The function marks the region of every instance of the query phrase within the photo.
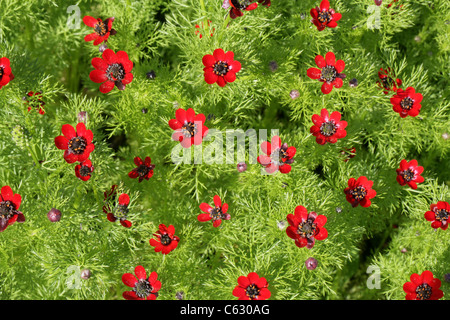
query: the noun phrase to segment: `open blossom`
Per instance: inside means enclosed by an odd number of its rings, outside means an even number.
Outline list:
[[[391,91],[396,92],[398,89],[402,84],[402,80],[396,78],[393,74],[391,68],[387,68],[387,69],[380,68],[380,70],[378,74],[380,80],[376,82],[380,88],[384,90],[384,94],[388,94],[390,90]]]
[[[10,81],[14,79],[10,65],[10,61],[7,57],[4,57],[0,58],[0,89],[4,86],[6,86]]]
[[[139,183],[143,181],[143,179],[149,180],[153,175],[153,169],[155,168],[155,164],[151,164],[151,159],[150,157],[146,157],[144,161],[139,157],[135,157],[134,162],[137,167],[128,173],[129,178],[138,178]]]
[[[281,138],[278,136],[272,136],[271,142],[265,141],[261,144],[261,149],[263,154],[257,157],[257,162],[264,166],[266,173],[275,173],[278,169],[281,173],[285,174],[291,172],[291,165],[294,161],[294,157],[296,153],[296,148],[292,146],[288,147],[287,143],[281,144]]]
[[[227,213],[228,207],[228,203],[223,203],[218,195],[215,195],[213,199],[214,201],[214,208],[209,205],[210,204],[205,203],[201,203],[199,207],[204,213],[198,215],[197,219],[201,222],[213,220],[213,227],[217,227],[221,224],[222,220],[228,220],[232,217]]]
[[[447,202],[442,201],[438,201],[437,204],[431,204],[430,209],[430,211],[425,212],[425,219],[428,221],[432,222],[431,227],[435,229],[440,228],[445,231],[448,228],[450,215],[450,204]]]
[[[175,141],[179,141],[183,148],[189,148],[192,144],[196,145],[200,145],[207,134],[208,128],[204,125],[206,118],[204,114],[198,114],[196,115],[194,110],[190,108],[186,110],[179,108],[175,113],[175,119],[171,119],[168,123],[171,128],[176,131],[172,135],[172,139]]]
[[[83,181],[86,181],[90,179],[91,178],[91,174],[94,170],[94,167],[92,166],[92,162],[88,159],[75,166],[75,173],[77,177]]]
[[[403,290],[405,291],[406,295],[405,300],[440,300],[443,296],[443,291],[439,289],[441,286],[441,282],[438,278],[434,278],[433,273],[428,270],[423,271],[421,275],[414,273],[410,276],[410,282],[406,282],[403,286]]]
[[[243,276],[240,276],[237,281],[239,285],[235,287],[232,293],[235,297],[238,297],[238,300],[266,300],[270,298],[271,294],[268,288],[268,284],[267,280],[263,277],[259,277],[258,273],[250,272],[247,277]]]
[[[256,0],[229,0],[229,5],[231,6],[230,15],[231,19],[236,19],[236,18],[244,15],[245,14],[241,11],[251,11],[257,8],[258,4],[254,2]]]
[[[341,121],[341,116],[340,112],[336,111],[332,112],[330,117],[328,109],[322,108],[320,116],[316,114],[312,115],[312,120],[314,124],[310,129],[311,134],[316,137],[316,142],[321,145],[328,143],[336,143],[338,139],[344,138],[347,134],[345,129],[347,126],[347,121]]]
[[[390,97],[390,101],[393,106],[393,110],[398,113],[399,113],[400,117],[404,118],[408,116],[416,117],[420,112],[421,106],[421,102],[423,98],[422,94],[416,93],[414,87],[409,87],[405,90],[400,88],[396,91],[396,95],[391,98]]]
[[[178,236],[175,236],[175,229],[173,225],[169,225],[167,228],[164,224],[160,224],[157,233],[153,234],[155,238],[150,239],[150,245],[154,247],[155,252],[160,252],[163,254],[168,254],[178,246],[179,238]]]
[[[84,16],[83,21],[88,27],[92,27],[94,30],[94,32],[85,36],[84,40],[87,42],[94,41],[93,45],[97,45],[103,42],[108,40],[109,36],[115,34],[115,30],[111,28],[114,20],[114,17],[109,18],[104,21],[98,17],[97,19],[90,16]]]
[[[25,216],[19,210],[21,204],[22,198],[20,194],[14,194],[10,186],[3,186],[0,191],[0,232],[2,232],[9,226],[13,224],[17,221],[17,222],[21,223],[25,222]]]
[[[234,60],[234,51],[228,51],[225,53],[223,49],[219,48],[219,49],[214,50],[213,55],[206,54],[202,59],[202,62],[204,66],[204,76],[206,83],[211,84],[217,83],[220,87],[224,87],[227,83],[236,81],[236,73],[240,71],[241,67],[241,62]]]
[[[122,279],[123,283],[127,286],[132,288],[132,290],[123,292],[124,299],[129,300],[155,300],[158,296],[158,292],[161,287],[161,282],[157,280],[158,274],[152,271],[148,277],[144,267],[139,265],[135,269],[135,275],[128,273],[123,274]]]
[[[327,27],[336,28],[338,24],[337,23],[342,17],[341,13],[336,13],[334,9],[330,8],[330,4],[328,0],[322,0],[320,7],[315,7],[310,10],[310,14],[313,18],[311,21],[317,28],[320,31],[324,30]]]
[[[368,180],[365,176],[362,176],[357,179],[351,177],[348,181],[348,187],[343,190],[346,195],[346,200],[354,207],[358,206],[359,204],[363,207],[369,207],[371,204],[371,199],[376,196],[376,191],[372,189],[373,181]]]
[[[403,186],[407,184],[407,185],[413,189],[417,189],[417,183],[421,183],[424,182],[424,178],[421,175],[424,169],[422,166],[418,166],[418,162],[414,159],[408,162],[404,158],[400,163],[400,168],[396,169],[397,175],[397,180],[399,184]]]
[[[342,87],[343,83],[343,79],[347,76],[341,72],[345,69],[345,62],[342,60],[336,60],[335,54],[332,52],[328,52],[325,56],[317,55],[315,59],[315,62],[318,68],[309,68],[307,71],[307,75],[309,78],[323,82],[321,89],[322,93],[328,94],[332,91],[333,87],[338,88]]]
[[[104,191],[104,202],[103,211],[107,214],[107,218],[110,222],[114,222],[119,219],[121,225],[126,228],[130,228],[133,224],[128,219],[129,208],[130,198],[128,194],[122,193],[119,197],[117,203],[116,201],[118,192],[117,189],[118,185],[113,185],[109,193]]]
[[[325,240],[328,236],[328,232],[324,225],[326,224],[327,220],[326,216],[316,214],[318,213],[312,212],[308,213],[306,208],[302,206],[296,206],[294,214],[287,214],[287,220],[290,225],[286,229],[286,233],[290,238],[295,240],[295,245],[301,248],[306,247],[310,250],[314,245],[316,240]]]
[[[58,149],[65,150],[64,154],[64,158],[67,163],[82,162],[89,158],[90,154],[94,149],[95,147],[92,142],[93,138],[93,134],[91,130],[87,130],[84,123],[81,122],[76,125],[76,131],[71,125],[67,124],[62,126],[62,131],[63,135],[55,137],[55,144]]]

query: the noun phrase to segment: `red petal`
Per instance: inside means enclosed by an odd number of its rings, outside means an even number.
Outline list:
[[[101,85],[99,89],[100,91],[101,92],[105,94],[109,92],[113,89],[115,84],[114,83],[113,81],[109,81],[105,82]]]
[[[335,66],[336,61],[335,54],[332,52],[328,52],[325,57],[326,63],[327,65],[331,66]]]
[[[213,55],[206,55],[202,57],[202,62],[205,67],[211,67],[215,65],[216,60]]]
[[[135,268],[135,275],[136,275],[138,279],[147,279],[147,275],[145,270],[143,266],[140,265]]]
[[[119,196],[119,204],[122,205],[128,205],[130,201],[130,199],[129,195],[124,193]]]
[[[214,49],[213,55],[215,59],[221,61],[225,61],[225,53],[223,49],[219,48],[215,50]]]
[[[318,54],[315,58],[315,62],[318,68],[320,68],[320,69],[326,66],[326,62],[323,56],[319,55]]]
[[[307,76],[312,79],[316,79],[315,80],[320,78],[322,73],[320,69],[314,68],[309,68],[307,71]]]
[[[95,24],[97,24],[98,20],[90,16],[86,16],[83,18],[83,22],[86,23],[84,24],[90,27],[95,27]]]
[[[123,283],[129,287],[134,287],[137,281],[136,277],[130,273],[125,273],[127,274],[123,274],[122,279]]]
[[[57,148],[63,150],[68,149],[68,145],[69,141],[66,137],[62,136],[59,136],[55,138],[55,144]]]

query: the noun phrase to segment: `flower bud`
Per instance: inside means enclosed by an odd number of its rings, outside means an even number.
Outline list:
[[[56,222],[60,221],[61,217],[61,212],[58,210],[54,208],[52,208],[48,213],[47,215],[49,220],[52,222]]]

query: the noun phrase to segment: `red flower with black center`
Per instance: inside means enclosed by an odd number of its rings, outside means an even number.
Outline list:
[[[251,3],[255,1],[256,0],[229,0],[229,4],[231,5],[230,16],[233,20],[234,19],[238,17],[243,16],[244,13],[241,11],[250,11],[256,9],[258,5],[257,3]]]
[[[346,148],[343,150],[341,150],[341,154],[343,157],[344,158],[343,161],[346,162],[352,158],[354,158],[356,155],[356,150],[353,146],[352,148]]]
[[[423,98],[422,94],[416,93],[414,87],[409,87],[405,90],[400,89],[402,88],[398,88],[395,95],[389,100],[393,106],[393,110],[399,114],[403,118],[407,117],[408,115],[413,117],[417,116],[420,112],[421,106],[421,102]]]
[[[373,181],[368,180],[365,176],[362,176],[357,179],[351,178],[348,181],[348,187],[343,190],[346,195],[346,200],[354,207],[358,206],[359,204],[363,207],[368,207],[372,204],[370,200],[376,196],[376,191],[372,189]]]
[[[278,136],[272,136],[271,142],[265,141],[261,143],[261,149],[264,154],[257,157],[257,161],[265,168],[266,172],[270,174],[275,172],[279,169],[280,173],[286,174],[291,171],[291,165],[294,161],[293,157],[295,156],[296,152],[296,148],[292,146],[288,147],[287,143],[281,144],[281,138]]]
[[[42,91],[38,92],[35,92],[31,91],[29,92],[28,92],[26,97],[23,97],[23,100],[25,100],[25,104],[28,105],[28,112],[32,111],[30,110],[32,109],[36,109],[41,115],[45,114],[43,107],[46,103],[42,101]]]
[[[225,53],[223,49],[219,48],[219,49],[214,50],[213,55],[205,55],[202,59],[204,67],[204,76],[205,80],[208,84],[212,84],[217,83],[220,87],[224,87],[227,83],[236,81],[236,73],[241,70],[241,62],[234,60],[234,55],[233,51],[228,51]]]
[[[341,117],[340,112],[336,111],[332,112],[330,117],[328,110],[324,108],[321,111],[321,115],[314,114],[312,117],[312,120],[314,124],[310,129],[311,134],[316,137],[316,142],[321,145],[328,143],[336,143],[338,139],[344,138],[347,134],[345,129],[348,125],[346,121],[340,121]]]
[[[90,179],[91,178],[91,174],[94,170],[94,168],[92,165],[91,161],[88,159],[75,166],[75,173],[77,177],[83,181],[86,181]]]
[[[410,282],[406,282],[403,286],[403,290],[405,291],[406,295],[406,300],[440,300],[443,296],[443,291],[439,289],[441,286],[441,282],[438,278],[434,278],[433,273],[427,270],[422,272],[420,276],[415,273],[410,276]]]
[[[382,89],[384,90],[384,94],[388,94],[390,90],[396,92],[398,89],[402,84],[402,80],[396,78],[393,74],[391,69],[390,67],[385,70],[382,67],[378,73],[378,74],[380,81],[377,81],[378,86]]]
[[[131,291],[127,291],[123,292],[124,299],[129,300],[155,300],[158,296],[158,292],[161,287],[161,282],[157,280],[157,273],[153,272],[147,277],[144,267],[139,265],[134,269],[136,277],[132,273],[127,273],[123,274],[122,279],[123,283],[127,286],[133,288]]]
[[[132,82],[133,78],[133,74],[131,72],[133,68],[133,62],[129,60],[128,55],[125,51],[119,51],[116,53],[110,49],[106,49],[102,54],[102,58],[94,57],[91,62],[92,66],[96,69],[90,72],[90,79],[96,83],[102,83],[99,90],[103,93],[108,93],[114,88],[114,84],[120,90],[124,90],[126,85]]]
[[[335,10],[330,8],[330,4],[328,0],[322,0],[320,7],[313,8],[309,11],[313,19],[311,21],[317,28],[320,31],[324,30],[327,27],[336,28],[338,24],[337,23],[342,17],[341,13],[336,13]]]
[[[216,194],[213,198],[215,207],[213,209],[208,203],[201,203],[199,207],[204,213],[197,216],[198,221],[203,222],[213,220],[213,227],[217,227],[221,224],[222,220],[228,220],[232,217],[227,213],[228,207],[227,203],[222,204],[220,197]]]
[[[10,81],[14,79],[10,65],[10,61],[7,57],[2,57],[0,60],[0,90],[3,86],[7,85]]]
[[[94,45],[98,45],[104,41],[107,41],[110,35],[113,35],[117,32],[112,28],[112,24],[115,18],[113,17],[109,18],[104,21],[99,18],[96,19],[90,16],[85,16],[82,21],[89,27],[94,28],[94,33],[89,34],[84,37],[84,39],[87,43],[94,40]]]
[[[430,209],[432,211],[427,211],[425,214],[425,219],[428,221],[432,222],[431,226],[435,229],[440,228],[445,231],[448,228],[450,215],[450,204],[447,202],[442,201],[438,201],[438,203],[436,204],[431,204]]]
[[[84,123],[81,122],[76,125],[76,131],[71,125],[67,124],[62,126],[62,130],[63,136],[59,136],[55,138],[55,144],[58,149],[65,150],[64,154],[64,158],[67,163],[82,162],[89,158],[90,154],[94,149],[95,147],[92,142],[93,138],[93,134],[91,130],[87,130]]]
[[[111,189],[110,193],[105,192],[104,194],[105,196],[103,210],[107,215],[107,219],[111,222],[115,222],[118,218],[121,225],[127,228],[131,228],[132,224],[131,222],[127,220],[129,211],[128,207],[130,202],[130,198],[128,194],[123,193],[119,196],[117,205],[116,202],[116,198],[118,193],[117,190],[117,185],[113,185]]]
[[[424,169],[422,166],[418,166],[417,160],[412,160],[408,162],[404,159],[400,163],[400,168],[396,169],[397,175],[397,180],[400,185],[403,186],[407,184],[409,186],[413,189],[417,189],[417,183],[421,183],[424,182],[424,178],[420,175]]]
[[[146,156],[145,161],[142,161],[140,157],[134,157],[134,162],[137,167],[128,173],[129,177],[134,179],[135,178],[139,177],[139,183],[143,181],[143,179],[149,180],[153,175],[153,170],[155,166],[154,164],[151,164],[151,158]]]
[[[270,298],[271,294],[268,288],[268,284],[267,280],[263,277],[259,277],[258,273],[250,272],[247,277],[241,275],[237,280],[238,284],[232,292],[233,296],[238,297],[238,300],[266,300]]]
[[[194,110],[190,108],[186,110],[179,108],[175,113],[175,119],[171,119],[168,123],[171,128],[176,131],[172,135],[172,139],[175,141],[179,141],[183,148],[189,148],[192,144],[196,145],[200,145],[207,134],[208,128],[204,125],[206,118],[204,114],[198,114],[196,115]]]
[[[341,72],[345,69],[345,62],[342,60],[336,60],[334,52],[328,52],[325,57],[317,55],[315,59],[316,64],[319,69],[315,68],[309,68],[307,71],[307,75],[309,78],[323,82],[321,89],[322,93],[328,94],[332,91],[333,87],[338,88],[342,87],[343,83],[343,79],[347,76]]]
[[[180,238],[174,235],[175,229],[173,225],[169,225],[167,228],[164,224],[159,224],[159,230],[153,235],[158,239],[150,238],[150,245],[154,247],[155,252],[162,252],[162,254],[168,254],[178,246],[179,239]]]
[[[21,204],[22,199],[20,194],[14,194],[10,186],[5,186],[1,188],[0,195],[0,232],[4,231],[7,227],[13,224],[17,221],[17,222],[21,223],[25,222],[25,217],[22,212],[18,211]]]
[[[316,239],[320,241],[326,239],[328,236],[328,232],[324,225],[326,224],[327,220],[326,216],[316,214],[318,213],[312,212],[308,213],[306,208],[302,206],[296,206],[294,214],[287,214],[287,220],[290,225],[286,229],[286,233],[290,238],[295,240],[296,245],[301,248],[306,247],[309,249],[313,248]]]
[[[199,38],[202,39],[203,35],[202,36],[201,30],[205,30],[204,24],[202,20],[201,24],[201,28],[199,24],[196,24],[195,27],[198,30],[195,30],[195,35],[199,35]],[[210,27],[211,20],[207,20],[207,28],[211,28]],[[212,31],[210,34],[211,38],[213,36],[215,29],[214,27]]]

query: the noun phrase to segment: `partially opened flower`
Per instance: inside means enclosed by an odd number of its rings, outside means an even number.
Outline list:
[[[238,297],[238,300],[266,300],[270,298],[271,294],[268,288],[268,284],[267,280],[263,277],[259,277],[258,273],[250,272],[247,277],[241,275],[237,280],[238,284],[232,292],[233,296]]]
[[[86,181],[90,179],[91,178],[91,174],[94,170],[94,167],[92,166],[92,162],[88,159],[75,166],[75,173],[77,177],[83,181]]]
[[[347,76],[341,72],[345,69],[345,62],[342,60],[336,60],[334,52],[328,52],[325,57],[318,55],[316,56],[315,61],[318,68],[309,68],[307,71],[307,75],[309,78],[323,82],[321,89],[322,93],[328,94],[332,91],[333,87],[338,88],[342,87],[343,83],[343,79]]]
[[[123,274],[122,279],[123,283],[127,286],[132,288],[132,290],[123,292],[123,297],[127,300],[155,300],[158,296],[158,292],[161,287],[161,282],[157,280],[158,273],[152,271],[148,278],[144,267],[139,265],[135,269],[135,277],[132,273],[127,273]]]
[[[320,7],[315,7],[310,10],[310,14],[313,18],[311,21],[317,28],[320,31],[324,30],[327,27],[336,28],[338,24],[337,23],[342,17],[341,13],[336,13],[334,9],[330,8],[330,4],[328,0],[322,0]]]
[[[14,79],[10,65],[10,61],[7,57],[4,57],[0,58],[0,89],[4,86],[6,86],[10,81]]]
[[[204,213],[198,215],[197,219],[201,222],[213,220],[213,227],[217,227],[221,224],[222,220],[228,220],[231,218],[229,214],[227,214],[228,207],[228,203],[223,203],[218,195],[215,195],[213,199],[215,207],[211,207],[208,203],[201,203],[199,207]]]
[[[132,224],[131,222],[127,220],[128,218],[130,198],[128,194],[122,193],[119,197],[116,204],[117,190],[117,185],[113,185],[109,194],[105,193],[105,204],[103,207],[103,211],[107,214],[107,218],[110,222],[114,222],[119,219],[121,225],[127,228],[131,228]]]
[[[241,11],[249,11],[253,10],[257,8],[258,4],[254,2],[256,0],[229,0],[229,4],[231,5],[230,16],[233,20],[234,19],[238,17],[243,16],[244,13]]]
[[[425,219],[428,221],[432,222],[431,227],[435,228],[433,229],[442,228],[440,229],[445,230],[448,228],[450,215],[450,204],[447,202],[442,201],[438,201],[437,204],[431,204],[430,209],[430,211],[425,212]]]
[[[287,214],[287,220],[290,225],[286,229],[286,233],[290,238],[295,240],[295,245],[301,248],[306,247],[310,250],[314,245],[316,240],[322,241],[328,237],[328,232],[324,225],[326,224],[327,220],[326,216],[316,214],[318,213],[312,212],[308,213],[306,208],[302,206],[296,206],[294,214]]]
[[[172,135],[172,139],[175,141],[179,141],[183,148],[189,148],[192,144],[196,145],[200,145],[207,134],[208,128],[204,125],[206,118],[204,114],[198,114],[196,115],[194,110],[190,108],[186,110],[179,108],[175,113],[175,119],[171,119],[168,123],[171,128],[176,131]]]
[[[10,186],[3,186],[0,191],[0,232],[4,231],[7,227],[13,224],[17,221],[17,222],[21,223],[25,222],[25,217],[22,212],[19,211],[22,199],[20,194],[14,194]]]
[[[59,136],[55,138],[55,144],[58,149],[65,150],[64,154],[64,158],[67,163],[82,162],[89,158],[90,154],[94,149],[95,147],[92,142],[93,138],[93,134],[91,130],[87,130],[84,123],[81,122],[76,125],[76,131],[71,125],[67,124],[62,126],[62,130],[63,136]]]
[[[28,108],[27,109],[29,113],[32,109],[33,109],[37,110],[41,115],[45,114],[45,112],[43,108],[45,104],[45,103],[42,99],[42,91],[38,92],[28,91],[27,96],[23,98]]]
[[[213,55],[205,55],[202,60],[204,67],[204,75],[205,81],[209,84],[213,84],[217,82],[218,86],[224,87],[227,83],[235,81],[236,77],[236,73],[240,71],[241,67],[241,62],[234,60],[234,55],[233,51],[228,51],[225,53],[223,49],[219,48],[219,49],[214,50]]]
[[[348,181],[348,187],[343,190],[346,195],[346,200],[354,207],[358,206],[359,204],[363,207],[369,207],[371,204],[371,199],[376,196],[376,191],[372,189],[373,181],[368,180],[365,176],[362,176],[357,179],[351,177]]]
[[[316,114],[312,115],[312,120],[314,124],[310,129],[311,134],[316,137],[316,143],[323,145],[327,143],[336,143],[338,139],[344,138],[347,134],[345,129],[347,126],[347,121],[341,121],[341,116],[340,112],[336,111],[332,112],[330,117],[328,110],[323,108],[320,116]]]
[[[94,30],[94,32],[85,36],[84,40],[87,42],[94,41],[93,45],[97,45],[103,42],[108,40],[109,36],[115,34],[115,30],[112,28],[112,24],[115,18],[113,17],[109,18],[104,21],[99,18],[96,19],[90,16],[84,16],[83,21],[88,27],[92,27]]]
[[[133,79],[133,75],[131,72],[133,68],[133,62],[129,60],[128,55],[125,51],[119,51],[116,53],[110,49],[106,49],[102,54],[102,58],[94,57],[91,62],[92,66],[96,69],[90,72],[90,79],[96,83],[103,83],[100,87],[100,92],[107,93],[111,91],[116,85],[119,90],[124,90],[127,84],[131,83]]]
[[[422,94],[416,93],[414,87],[409,87],[405,90],[400,88],[396,91],[396,95],[391,98],[390,97],[390,101],[393,106],[393,110],[399,114],[403,118],[407,117],[408,115],[413,117],[417,116],[420,112],[421,106],[421,102],[423,98]]]
[[[178,246],[179,237],[174,235],[175,229],[173,225],[169,225],[167,228],[164,224],[159,224],[159,230],[153,235],[157,238],[150,239],[150,245],[155,247],[155,252],[162,252],[162,254],[168,254]]]
[[[134,179],[139,177],[139,183],[143,181],[143,179],[149,180],[153,175],[153,169],[155,168],[155,164],[151,164],[151,158],[147,156],[143,162],[140,157],[134,157],[134,162],[137,167],[128,173],[129,177]]]
[[[384,90],[384,94],[388,94],[390,90],[391,91],[396,92],[398,89],[402,84],[402,80],[396,78],[392,71],[390,67],[385,70],[386,69],[380,68],[378,74],[380,81],[377,81],[378,86],[382,89]]]
[[[433,273],[428,270],[423,271],[421,275],[414,273],[410,276],[410,282],[406,282],[403,286],[403,290],[405,291],[406,295],[406,300],[440,300],[443,296],[443,291],[439,289],[441,286],[441,282],[438,278],[434,278]]]
[[[291,172],[291,165],[294,161],[294,157],[296,153],[296,148],[292,146],[288,147],[287,143],[281,144],[281,138],[278,136],[272,136],[271,142],[265,141],[261,144],[261,149],[264,154],[257,157],[257,162],[264,166],[266,173],[273,173],[278,170],[284,174]]]
[[[400,163],[400,168],[396,169],[397,175],[397,180],[399,184],[403,186],[407,184],[407,185],[413,189],[417,189],[417,183],[421,183],[424,182],[424,178],[420,175],[424,169],[422,166],[418,166],[418,162],[414,159],[408,162],[404,158]]]

